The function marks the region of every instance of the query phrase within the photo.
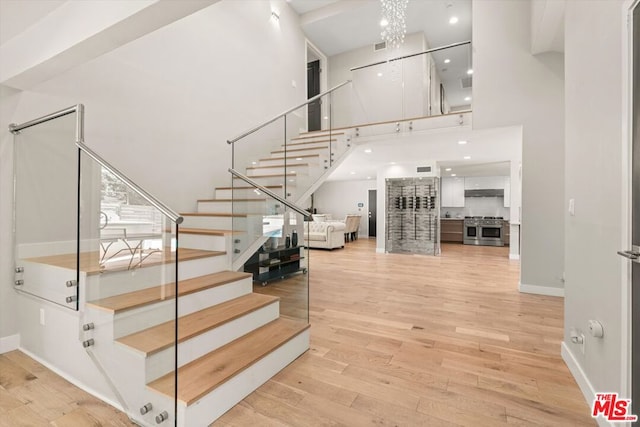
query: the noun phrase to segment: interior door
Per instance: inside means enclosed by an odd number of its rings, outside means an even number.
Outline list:
[[[312,98],[320,93],[320,61],[318,60],[307,63],[307,85],[308,99]],[[308,131],[314,131],[321,130],[321,99],[308,104]]]
[[[376,218],[377,212],[377,190],[369,190],[368,203],[368,237],[376,237],[376,226],[377,222]]]

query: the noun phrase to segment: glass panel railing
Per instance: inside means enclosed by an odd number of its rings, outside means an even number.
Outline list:
[[[158,420],[174,425],[176,417],[177,328],[178,252],[178,227],[174,221],[149,202],[131,186],[106,168],[85,151],[81,151],[80,160],[79,203],[80,207],[79,230],[81,301],[83,308],[80,338],[88,354],[109,385],[127,415],[141,425],[155,425]]]
[[[279,316],[308,324],[309,304],[308,293],[309,287],[308,260],[308,223],[303,215],[287,207],[277,200],[260,191],[263,197],[260,201],[254,200],[236,201],[235,204],[243,206],[245,211],[252,212],[245,217],[250,239],[254,243],[249,249],[251,256],[237,268],[252,274],[254,283],[253,290],[258,293],[280,297]]]
[[[396,50],[392,50],[376,65],[357,67],[352,70],[353,91],[351,99],[342,98],[335,109],[348,117],[335,117],[334,122],[344,126],[360,126],[378,123],[399,121],[440,115],[471,109],[472,71],[470,42],[454,46],[398,58]],[[342,104],[348,102],[349,108]]]
[[[14,166],[15,198],[14,211],[15,285],[16,289],[73,310],[78,310],[77,231],[77,202],[76,198],[78,157],[78,150],[75,144],[76,113],[70,113],[63,116],[28,127],[16,133],[14,139]]]

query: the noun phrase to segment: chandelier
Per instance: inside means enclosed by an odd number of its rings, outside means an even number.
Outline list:
[[[382,17],[380,24],[383,28],[381,36],[384,41],[393,48],[397,48],[403,43],[406,32],[406,23],[405,21],[407,5],[409,0],[380,0],[382,8]]]

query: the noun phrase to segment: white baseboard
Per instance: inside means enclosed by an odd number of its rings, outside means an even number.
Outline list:
[[[562,358],[566,364],[577,383],[584,396],[586,401],[591,409],[596,393],[596,391],[583,370],[573,355],[566,343],[562,341],[561,348],[561,354]],[[601,416],[595,419],[600,427],[610,427],[613,425]]]
[[[25,354],[38,362],[61,377],[68,381],[77,387],[115,408],[122,412],[126,413],[123,407],[117,402],[103,395],[76,378],[71,376],[55,367],[55,366],[42,359],[25,349],[20,347],[19,350]]]
[[[518,254],[509,254],[509,259],[514,260],[518,260],[520,259],[520,255]]]
[[[0,337],[0,354],[7,353],[7,352],[19,349],[20,345],[20,334],[16,334],[10,336],[4,337]]]
[[[376,253],[383,254],[385,253],[385,249],[383,248],[376,248]]]
[[[564,297],[564,288],[550,287],[547,286],[531,285],[520,283],[518,287],[519,291],[523,293],[537,294],[542,295],[553,296]]]

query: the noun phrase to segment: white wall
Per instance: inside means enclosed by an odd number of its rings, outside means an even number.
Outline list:
[[[334,220],[343,220],[347,214],[358,214],[362,215],[360,223],[359,232],[359,237],[365,237],[369,235],[368,222],[368,217],[369,207],[368,202],[369,190],[376,190],[376,180],[355,180],[353,181],[329,181],[324,183],[314,194],[314,206],[318,211],[318,213],[331,213]],[[364,207],[358,207],[358,203],[363,203]]]
[[[563,287],[564,255],[564,186],[564,83],[563,56],[557,53],[534,56],[530,53],[530,3],[525,1],[496,0],[496,1],[473,1],[473,42],[474,46],[473,65],[473,128],[478,129],[510,125],[523,125],[522,169],[521,284],[546,287],[556,290]]]
[[[14,276],[13,267],[12,221],[13,209],[13,136],[7,130],[21,97],[19,92],[0,85],[0,302],[1,306],[0,313],[0,339],[18,334],[18,329],[16,295],[13,289]],[[0,351],[4,350],[0,346]]]
[[[333,127],[339,127],[370,122],[374,122],[427,115],[430,92],[428,75],[432,56],[426,55],[350,72],[351,68],[386,60],[408,54],[419,53],[429,48],[423,33],[414,33],[406,36],[404,44],[397,49],[373,50],[373,45],[369,45],[333,56],[329,58],[329,88],[348,80],[353,80],[352,86],[343,88],[334,94],[332,104]],[[436,74],[437,84],[439,88],[439,79]],[[439,90],[435,95],[439,98]]]
[[[180,212],[194,211],[197,198],[211,198],[214,186],[228,186],[231,151],[226,140],[306,99],[304,84],[306,47],[298,16],[283,0],[264,1],[252,0],[243,2],[227,1],[218,3],[90,61],[16,96],[3,96],[1,103],[2,119],[0,190],[2,205],[0,212],[2,284],[0,294],[2,301],[0,337],[16,333],[17,327],[9,306],[13,307],[10,286],[13,281],[11,254],[12,246],[9,239],[11,227],[11,138],[6,126],[8,122],[23,122],[78,103],[86,104],[86,143],[103,157],[169,206]],[[271,18],[271,5],[279,9],[280,19],[277,25]]]
[[[567,2],[565,26],[566,103],[565,200],[575,199],[575,216],[562,215],[566,222],[564,255],[566,267],[565,298],[565,345],[570,354],[569,360],[577,363],[587,378],[576,378],[588,396],[583,380],[588,380],[593,388],[590,392],[610,391],[624,393],[621,383],[621,371],[624,359],[623,332],[628,329],[622,316],[621,270],[629,264],[615,253],[627,245],[622,236],[622,163],[623,125],[627,123],[622,114],[624,96],[621,77],[623,73],[621,39],[623,32],[622,1],[593,1]],[[584,332],[586,337],[585,355],[570,341],[569,328],[576,328]],[[603,339],[592,338],[588,332],[588,319],[595,319],[603,324],[605,332]]]

